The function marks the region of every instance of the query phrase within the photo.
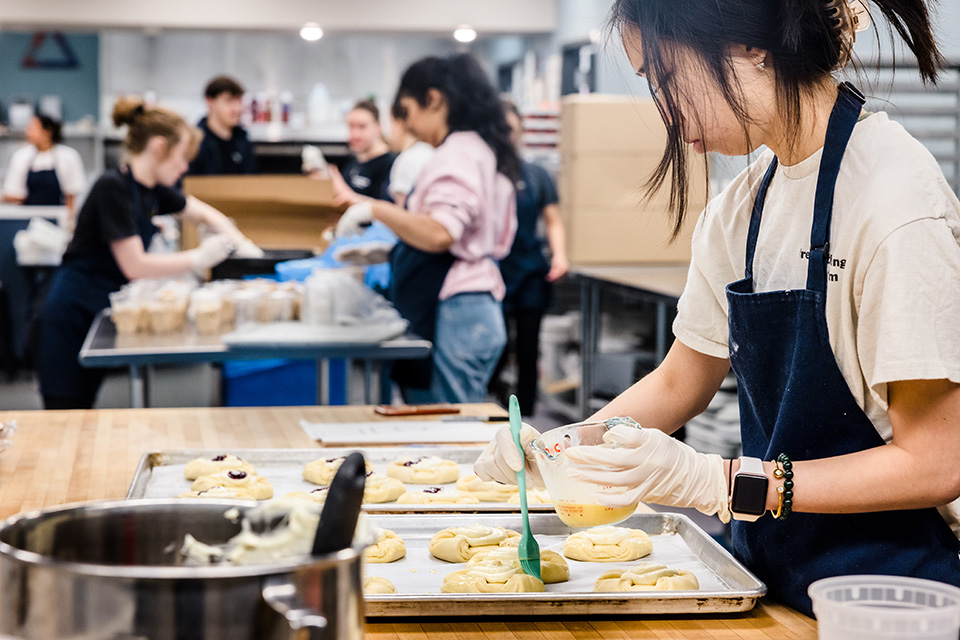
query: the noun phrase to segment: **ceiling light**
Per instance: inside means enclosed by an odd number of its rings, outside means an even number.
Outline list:
[[[307,41],[316,41],[322,38],[323,34],[322,28],[315,22],[306,23],[301,29],[300,32],[300,37]]]
[[[473,42],[477,37],[477,31],[468,25],[462,25],[454,31],[454,37],[458,42],[465,43]]]

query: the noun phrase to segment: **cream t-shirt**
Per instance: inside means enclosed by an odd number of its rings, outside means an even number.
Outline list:
[[[887,403],[887,384],[897,380],[946,379],[960,383],[960,204],[931,154],[883,112],[861,119],[853,131],[837,179],[830,237],[826,315],[830,344],[842,373],[855,399],[887,443],[893,438]],[[679,302],[673,333],[686,346],[713,357],[729,358],[726,285],[744,277],[746,243],[752,207],[760,182],[774,155],[768,149],[707,206],[696,225],[687,284]],[[757,292],[805,288],[814,198],[822,149],[796,165],[779,167],[767,193],[754,261],[754,287]],[[960,504],[960,500],[940,510],[960,538]]]

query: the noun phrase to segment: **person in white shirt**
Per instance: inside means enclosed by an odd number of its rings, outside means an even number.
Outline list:
[[[597,505],[628,511],[640,501],[694,508],[732,522],[733,552],[780,600],[811,616],[810,584],[828,577],[866,573],[921,578],[960,586],[960,205],[932,154],[885,114],[863,111],[864,95],[832,74],[848,64],[857,32],[868,27],[867,4],[907,41],[922,79],[934,83],[944,65],[925,0],[794,0],[788,3],[765,0],[615,0],[612,17],[634,70],[646,79],[666,125],[666,150],[649,186],[651,194],[666,181],[672,189],[676,229],[681,230],[691,151],[741,155],[768,148],[702,212],[693,235],[691,265],[674,324],[675,341],[661,365],[593,415],[594,421],[629,415],[640,425],[610,424],[601,446],[576,446],[565,451],[568,477],[594,484]],[[699,452],[668,436],[706,408],[732,367],[737,379],[743,454],[737,461]],[[480,479],[508,481],[536,456],[519,454],[508,432],[501,432],[474,466]],[[528,443],[537,433],[529,427],[521,440]]]
[[[85,172],[80,154],[74,149],[62,144],[61,123],[45,115],[39,115],[32,118],[25,131],[27,144],[13,154],[3,185],[3,201],[11,203],[29,205],[66,205],[72,217],[75,207],[76,199],[86,186]]]
[[[406,124],[406,114],[400,102],[395,102],[391,110],[391,122],[389,142],[390,146],[398,155],[394,162],[389,175],[388,192],[393,201],[400,207],[404,207],[407,198],[413,189],[423,169],[435,153],[435,148],[428,143],[418,140],[409,129]]]

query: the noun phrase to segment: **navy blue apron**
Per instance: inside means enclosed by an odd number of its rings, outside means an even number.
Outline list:
[[[55,169],[35,171],[29,171],[26,179],[27,195],[22,204],[36,206],[55,206],[63,204],[64,200],[62,190]]]
[[[543,252],[543,242],[537,235],[537,228],[541,216],[542,188],[532,177],[529,163],[523,162],[522,167],[523,182],[517,193],[516,203],[517,209],[517,231],[510,253],[499,264],[505,287],[504,308],[508,313],[516,309],[547,309],[551,302],[551,284],[545,279],[551,268]]]
[[[78,356],[85,338],[97,314],[109,305],[109,295],[127,282],[109,249],[103,252],[67,257],[53,277],[44,307],[41,329],[40,356],[38,367],[41,391],[44,396],[78,399],[92,406],[104,374],[103,370],[83,368],[78,361]],[[156,208],[156,202],[145,203],[139,187],[128,170],[125,174],[132,195],[133,213],[136,217],[137,232],[147,249],[157,229],[151,220]]]
[[[766,172],[755,199],[747,242],[745,278],[727,286],[731,365],[738,378],[743,455],[770,460],[782,453],[797,461],[834,457],[884,445],[882,438],[854,398],[836,362],[829,340],[825,313],[830,222],[835,184],[846,145],[860,114],[863,98],[856,89],[844,83],[830,117],[817,182],[806,289],[754,293],[753,262],[765,195],[778,165],[775,158]],[[771,593],[799,611],[813,615],[807,588],[815,580],[836,575],[875,574],[922,577],[960,586],[960,544],[936,508],[855,514],[824,514],[794,513],[781,522],[768,514],[753,523],[734,521],[733,540],[736,556],[768,585]]]
[[[428,253],[412,247],[399,239],[389,255],[392,278],[388,296],[401,316],[409,322],[412,332],[422,338],[434,342],[436,333],[436,322],[440,291],[447,274],[456,260],[448,250],[442,253]],[[392,378],[402,387],[417,389],[429,389],[432,377],[433,361],[432,357],[415,360],[398,360],[392,366]],[[411,191],[405,202],[410,202]]]

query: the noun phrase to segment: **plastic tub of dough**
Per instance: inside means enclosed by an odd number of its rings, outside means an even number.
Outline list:
[[[625,520],[635,512],[639,502],[625,507],[609,507],[595,503],[594,496],[602,487],[591,483],[570,478],[568,473],[570,464],[565,453],[568,448],[584,445],[612,447],[616,445],[604,442],[603,436],[611,427],[623,424],[639,428],[638,424],[629,418],[614,418],[604,421],[575,423],[550,430],[542,434],[531,443],[539,469],[558,516],[566,525],[577,528],[584,528],[614,524]]]
[[[808,590],[818,623],[818,640],[909,640],[919,638],[930,640],[956,640],[960,631],[960,588],[934,581],[907,577],[871,575],[853,575],[822,579],[811,584]]]

